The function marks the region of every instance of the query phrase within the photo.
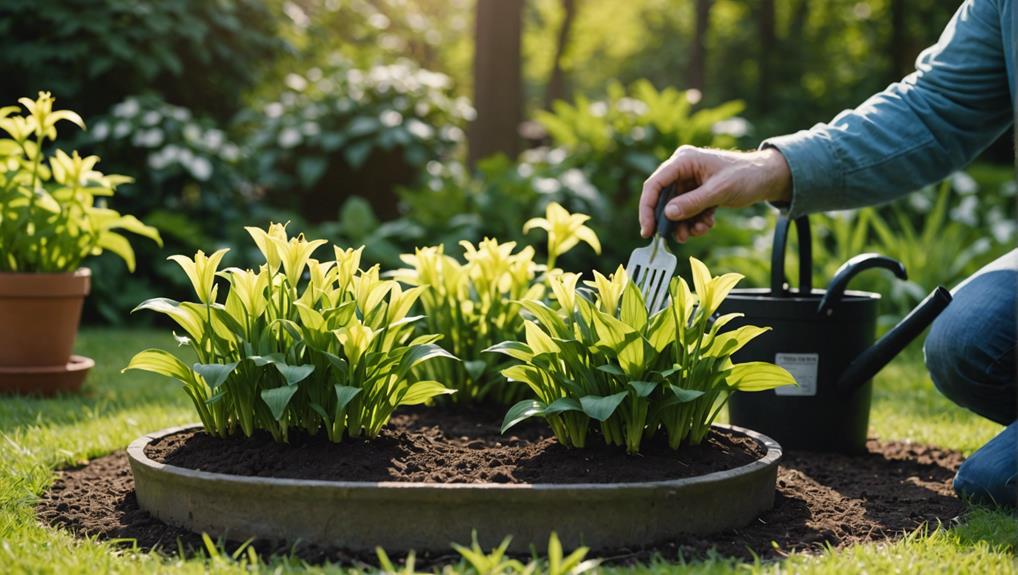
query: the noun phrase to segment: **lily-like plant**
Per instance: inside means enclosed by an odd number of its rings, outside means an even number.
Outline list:
[[[163,298],[148,300],[137,307],[165,314],[175,321],[186,333],[176,337],[180,345],[192,348],[197,362],[187,363],[165,350],[150,349],[137,354],[126,368],[155,372],[179,380],[188,393],[208,433],[223,437],[239,429],[249,437],[258,429],[269,431],[277,441],[286,441],[291,427],[313,434],[324,428],[332,442],[346,436],[376,437],[397,406],[423,403],[433,397],[455,391],[435,381],[416,381],[409,375],[414,367],[433,358],[452,356],[434,343],[442,336],[427,334],[414,336],[414,323],[421,317],[408,314],[425,287],[404,290],[396,281],[380,279],[378,266],[360,271],[361,249],[334,248],[335,260],[321,261],[311,257],[326,241],[287,236],[284,226],[275,223],[267,229],[247,228],[266,261],[258,270],[231,268],[218,271],[227,249],[207,255],[199,251],[194,258],[171,256],[191,280],[198,302],[178,302]],[[221,301],[217,276],[230,288]]]
[[[133,181],[129,177],[102,173],[96,170],[99,156],[82,157],[75,151],[69,155],[60,149],[48,156],[44,149],[47,143],[57,141],[57,122],[66,121],[85,129],[82,117],[70,110],[53,110],[54,100],[48,92],[40,92],[37,99],[22,98],[18,101],[28,113],[22,116],[19,106],[0,107],[0,128],[8,137],[0,139],[0,272],[56,273],[74,271],[86,257],[99,254],[107,250],[120,256],[132,272],[135,266],[135,254],[127,238],[119,232],[125,231],[147,237],[161,245],[159,232],[130,215],[122,215],[106,206],[106,198],[113,196],[118,185]]]
[[[561,443],[573,447],[584,447],[595,420],[606,443],[625,446],[629,453],[638,452],[642,441],[664,428],[673,449],[686,442],[700,444],[732,390],[759,391],[796,383],[788,371],[767,362],[732,363],[731,355],[768,329],[748,325],[725,331],[725,326],[742,314],[728,314],[715,318],[711,317],[742,276],[732,273],[713,278],[704,264],[690,257],[695,293],[680,276],[670,282],[671,301],[663,310],[649,316],[639,288],[629,280],[621,266],[608,278],[594,271],[594,281],[585,283],[594,290],[590,297],[577,288],[579,274],[553,273],[548,279],[557,304],[556,309],[535,298],[519,302],[537,321],[524,321],[525,340],[500,342],[486,351],[504,354],[520,362],[501,371],[510,381],[524,383],[537,397],[518,402],[505,414],[503,431],[530,417],[544,417]]]
[[[492,238],[479,243],[461,242],[464,251],[463,262],[444,253],[442,246],[420,248],[413,254],[405,254],[400,258],[411,267],[394,272],[394,278],[408,285],[431,288],[419,298],[426,317],[420,328],[429,333],[443,334],[443,343],[463,362],[431,362],[417,370],[422,378],[440,381],[458,390],[453,399],[463,402],[475,402],[489,398],[506,405],[526,395],[526,388],[508,385],[499,372],[506,362],[482,351],[499,342],[522,337],[523,320],[520,300],[539,300],[547,293],[545,281],[549,274],[558,273],[553,266],[557,258],[583,241],[600,254],[600,244],[596,235],[585,223],[588,215],[571,214],[555,202],[546,207],[546,218],[535,218],[524,224],[524,233],[537,227],[548,232],[548,263],[542,266],[535,262],[535,249],[529,245],[518,250],[515,242],[500,243]]]

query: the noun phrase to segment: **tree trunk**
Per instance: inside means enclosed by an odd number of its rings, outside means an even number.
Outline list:
[[[764,114],[770,111],[771,105],[771,88],[773,80],[773,69],[772,65],[776,41],[775,22],[775,9],[774,0],[760,0],[760,13],[758,19],[760,47],[758,75],[758,104],[759,112]]]
[[[563,56],[568,46],[569,40],[576,14],[576,0],[562,0],[564,15],[558,36],[552,69],[546,90],[544,107],[550,110],[555,100],[566,100],[568,97],[565,74],[562,65]]]
[[[713,0],[696,0],[695,9],[695,28],[689,67],[689,87],[703,92],[705,84],[706,64],[706,40],[710,22],[709,18]]]
[[[890,46],[891,64],[891,81],[897,81],[910,72],[911,67],[910,61],[908,33],[906,27],[906,13],[907,9],[905,0],[891,0],[890,4],[891,28]]]
[[[524,0],[477,0],[475,29],[474,82],[474,104],[477,116],[470,128],[469,153],[470,164],[493,154],[502,153],[514,159],[519,150],[518,128],[522,120],[521,36]]]

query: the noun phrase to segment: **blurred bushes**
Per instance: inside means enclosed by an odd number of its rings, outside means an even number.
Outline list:
[[[148,1],[101,0],[6,0],[0,4],[0,70],[4,70],[4,81],[0,86],[0,101],[9,102],[41,90],[51,90],[64,106],[79,111],[85,118],[104,113],[127,95],[154,92],[173,103],[222,120],[228,119],[242,107],[244,94],[253,88],[275,59],[288,51],[288,45],[278,35],[280,20],[262,0],[170,0]]]
[[[303,74],[287,74],[283,91],[271,102],[242,114],[240,122],[250,127],[249,152],[255,163],[255,179],[268,190],[272,203],[292,209],[315,221],[335,219],[343,202],[352,195],[367,198],[375,212],[387,219],[397,215],[395,186],[416,184],[427,162],[447,160],[464,142],[464,124],[474,116],[467,99],[453,97],[449,77],[422,69],[408,61],[359,69],[341,59],[335,59],[325,68],[314,67]]]
[[[516,163],[500,156],[481,161],[472,175],[462,164],[429,164],[426,184],[400,193],[408,213],[404,219],[417,224],[431,241],[445,244],[447,251],[456,253],[459,238],[475,242],[491,236],[504,241],[522,239],[520,229],[526,219],[541,215],[549,202],[556,201],[572,210],[592,215],[590,224],[603,240],[603,255],[596,259],[588,253],[567,254],[561,263],[568,269],[587,271],[626,262],[632,249],[647,242],[639,238],[635,210],[645,177],[681,143],[731,148],[748,129],[748,123],[737,115],[743,107],[736,101],[712,108],[698,107],[696,95],[671,88],[658,90],[643,80],[627,88],[613,82],[605,99],[596,101],[581,96],[573,103],[557,102],[551,112],[539,112],[534,116],[548,132],[549,145],[524,152]],[[743,228],[740,218],[730,224],[723,222],[714,232],[714,239],[724,244],[750,240],[752,232]]]

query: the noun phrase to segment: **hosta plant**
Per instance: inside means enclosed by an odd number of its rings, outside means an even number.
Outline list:
[[[84,128],[84,122],[78,114],[68,110],[53,110],[54,99],[48,92],[40,92],[37,99],[22,98],[18,101],[28,113],[23,115],[19,106],[0,107],[0,128],[7,136],[0,139],[0,272],[58,273],[75,271],[86,257],[109,251],[122,258],[130,270],[134,270],[135,256],[129,241],[121,232],[125,231],[144,236],[161,243],[158,231],[129,215],[122,215],[106,206],[106,199],[113,196],[118,185],[132,181],[126,176],[101,173],[94,168],[100,159],[96,156],[82,157],[75,151],[70,154],[59,148],[48,153],[47,144],[57,140],[57,123],[63,120]]]
[[[714,318],[713,314],[742,276],[731,272],[714,278],[700,261],[690,257],[695,292],[680,276],[670,282],[670,303],[659,312],[649,316],[639,288],[629,281],[621,266],[608,278],[594,271],[594,281],[585,283],[593,290],[589,296],[577,288],[578,274],[553,274],[548,279],[557,304],[554,308],[537,299],[522,300],[521,304],[536,320],[524,320],[525,338],[521,341],[505,341],[487,349],[516,359],[519,363],[502,371],[509,380],[527,385],[537,398],[520,401],[509,410],[503,422],[503,431],[530,417],[543,417],[563,445],[584,448],[594,421],[606,443],[623,446],[631,453],[639,452],[641,442],[663,429],[673,450],[685,442],[700,444],[731,391],[760,391],[794,383],[793,377],[784,369],[766,362],[732,363],[731,355],[768,329],[748,325],[725,331],[725,326],[742,314],[728,314]]]
[[[420,248],[414,253],[401,256],[410,267],[397,271],[393,277],[409,285],[430,288],[419,297],[426,317],[422,326],[425,332],[442,334],[444,343],[462,362],[439,361],[423,365],[418,371],[423,378],[441,381],[459,391],[453,399],[464,402],[488,399],[507,404],[524,396],[527,388],[508,385],[499,372],[505,363],[497,356],[481,353],[498,342],[521,337],[524,323],[520,301],[539,301],[546,293],[545,282],[549,276],[561,272],[553,267],[556,259],[582,241],[599,253],[600,244],[596,235],[585,224],[588,216],[570,213],[555,202],[548,206],[545,218],[535,218],[524,224],[524,233],[535,228],[546,230],[548,240],[548,264],[540,265],[535,262],[535,250],[530,245],[517,250],[516,242],[499,243],[496,239],[486,239],[475,245],[466,241],[460,242],[464,250],[463,262],[446,254],[442,246]]]
[[[137,354],[126,369],[148,370],[179,380],[190,397],[208,433],[223,437],[239,430],[249,437],[257,430],[269,431],[277,441],[287,441],[290,430],[296,428],[314,434],[323,428],[333,442],[348,436],[376,437],[397,406],[422,403],[437,395],[454,392],[437,382],[410,378],[412,368],[433,358],[452,356],[434,343],[442,336],[426,334],[414,335],[414,323],[421,317],[408,314],[425,287],[404,290],[396,281],[380,279],[378,267],[359,270],[362,249],[334,249],[334,260],[324,261],[311,257],[326,242],[306,240],[303,236],[288,238],[283,225],[274,224],[267,230],[247,228],[266,261],[256,270],[219,267],[227,249],[207,255],[199,251],[194,258],[172,256],[193,284],[197,302],[178,302],[162,298],[145,301],[138,308],[169,315],[185,333],[176,336],[180,345],[192,348],[196,361],[186,362],[169,352],[153,348]],[[227,287],[225,299],[220,297],[220,286]]]

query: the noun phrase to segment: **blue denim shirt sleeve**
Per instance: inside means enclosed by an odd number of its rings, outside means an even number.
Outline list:
[[[885,202],[939,180],[968,163],[1006,130],[1013,120],[1003,38],[1001,0],[965,0],[936,43],[917,58],[916,71],[852,110],[844,111],[827,124],[818,124],[811,129],[766,140],[761,146],[777,148],[788,162],[793,177],[793,195],[789,212],[792,217],[825,210],[853,208]]]

